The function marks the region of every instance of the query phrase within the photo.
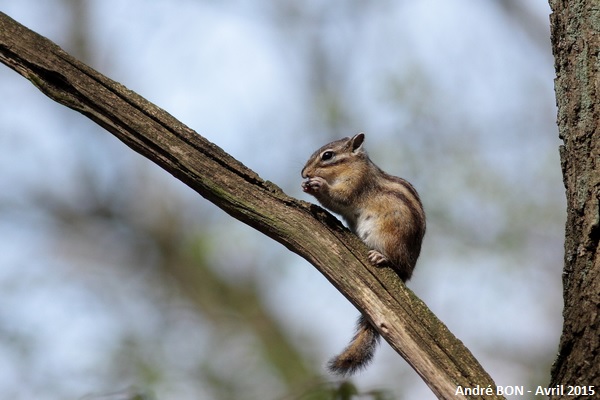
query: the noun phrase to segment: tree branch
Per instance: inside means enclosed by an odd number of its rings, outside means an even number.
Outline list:
[[[55,44],[0,13],[0,61],[24,76],[50,98],[85,115],[106,129],[132,149],[154,162],[232,216],[274,239],[310,262],[363,313],[371,320],[386,340],[415,369],[439,399],[503,399],[495,394],[457,395],[457,388],[490,388],[495,393],[495,384],[469,351],[399,279],[391,269],[375,269],[366,259],[367,247],[340,224],[331,214],[319,207],[287,196],[275,185],[262,179],[255,173],[164,111],[118,83],[111,80],[67,54]]]

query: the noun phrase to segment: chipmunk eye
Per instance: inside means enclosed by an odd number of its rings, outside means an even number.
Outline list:
[[[321,159],[324,161],[329,160],[334,156],[334,152],[332,151],[327,151],[322,154]]]

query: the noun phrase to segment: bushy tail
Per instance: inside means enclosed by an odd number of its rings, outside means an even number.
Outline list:
[[[374,352],[379,341],[380,335],[367,319],[362,314],[358,321],[355,335],[349,345],[344,349],[342,353],[330,360],[328,366],[330,372],[340,375],[350,375],[367,366],[374,356]]]

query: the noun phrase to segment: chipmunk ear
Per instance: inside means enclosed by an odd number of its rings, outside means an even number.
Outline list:
[[[364,141],[365,137],[364,133],[361,132],[350,139],[350,140],[352,144],[352,152],[356,152],[362,149],[362,145]]]

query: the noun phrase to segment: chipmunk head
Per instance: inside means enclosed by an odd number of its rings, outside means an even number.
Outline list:
[[[365,137],[364,133],[360,133],[350,138],[347,137],[330,143],[322,147],[313,153],[302,170],[301,174],[303,178],[308,179],[315,177],[320,177],[331,183],[331,181],[343,175],[345,170],[349,170],[348,165],[359,160],[366,159],[366,153],[362,147]]]

